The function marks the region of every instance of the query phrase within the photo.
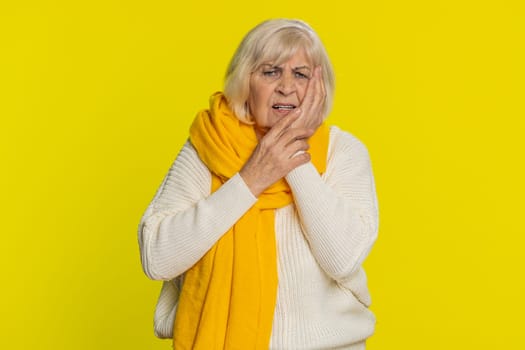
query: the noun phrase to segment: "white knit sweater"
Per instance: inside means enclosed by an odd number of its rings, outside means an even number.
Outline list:
[[[285,177],[294,195],[294,203],[275,211],[275,229],[278,253],[278,291],[271,338],[270,349],[365,349],[365,341],[374,331],[375,317],[368,309],[370,301],[365,274],[361,266],[377,236],[378,216],[374,182],[367,150],[359,140],[335,127],[331,127],[326,172],[320,177],[312,163],[308,163],[293,170]],[[210,196],[211,174],[188,141],[182,149],[141,220],[139,228],[139,243],[144,271],[152,279],[165,281],[155,313],[156,335],[160,337],[171,337],[176,301],[184,272],[199,260],[213,244],[257,201],[238,173]]]

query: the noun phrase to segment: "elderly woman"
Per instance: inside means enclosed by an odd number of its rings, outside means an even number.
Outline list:
[[[366,339],[374,332],[375,318],[368,308],[370,301],[365,274],[361,266],[377,236],[377,207],[373,176],[366,147],[353,136],[333,126],[328,128],[323,122],[331,108],[334,84],[332,67],[320,39],[305,22],[294,20],[270,20],[260,24],[249,32],[238,48],[227,70],[224,91],[211,96],[209,109],[199,112],[191,126],[189,139],[183,147],[142,218],[139,229],[139,241],[144,272],[152,279],[164,281],[155,314],[155,333],[160,338],[172,338],[175,349],[364,349]]]

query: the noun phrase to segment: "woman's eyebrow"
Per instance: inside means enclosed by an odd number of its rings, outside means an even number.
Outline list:
[[[310,67],[306,66],[301,66],[293,68],[293,70],[301,70],[305,69],[307,70],[311,70]]]
[[[282,66],[283,65],[278,65],[270,63],[264,63],[260,65],[260,68],[265,69],[271,68],[272,69],[283,69]],[[292,71],[308,70],[309,71],[313,70],[309,67],[310,66],[304,65],[302,66],[294,67],[293,66]]]

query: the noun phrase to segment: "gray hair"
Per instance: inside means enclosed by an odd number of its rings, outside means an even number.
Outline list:
[[[308,24],[299,20],[273,19],[262,22],[251,30],[244,38],[237,49],[228,67],[225,78],[224,93],[233,112],[242,122],[253,123],[249,114],[247,102],[249,94],[249,85],[250,75],[262,64],[269,61],[276,65],[284,63],[299,50],[304,49],[307,56],[315,66],[322,65],[322,76],[326,92],[326,97],[323,109],[323,119],[328,115],[332,107],[335,84],[333,68],[320,38]]]

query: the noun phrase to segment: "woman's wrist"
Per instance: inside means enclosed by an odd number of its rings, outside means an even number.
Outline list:
[[[249,171],[244,168],[240,170],[239,174],[242,179],[252,194],[257,198],[258,198],[260,194],[264,191],[265,188],[259,184],[256,177]]]

